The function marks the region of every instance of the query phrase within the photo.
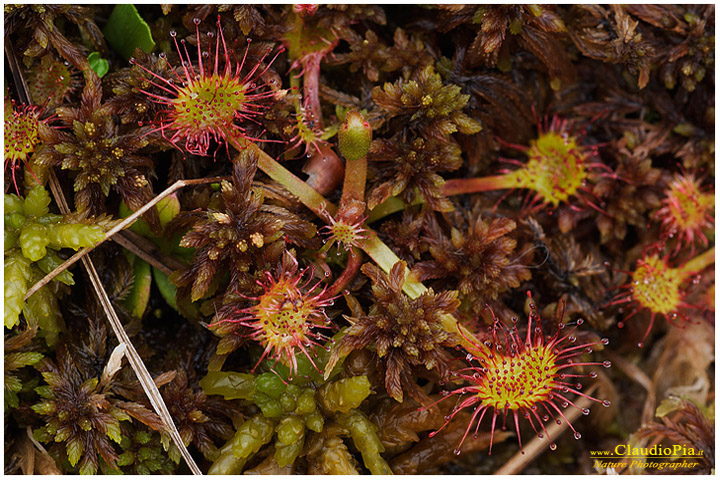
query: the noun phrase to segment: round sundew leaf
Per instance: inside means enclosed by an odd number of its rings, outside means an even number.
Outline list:
[[[47,102],[46,108],[52,108],[63,103],[74,88],[74,83],[72,73],[68,64],[55,59],[52,54],[47,54],[28,71],[28,85],[34,105],[42,105]]]

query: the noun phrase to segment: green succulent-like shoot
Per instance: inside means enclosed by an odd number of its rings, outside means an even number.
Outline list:
[[[357,449],[361,452],[365,465],[373,475],[390,475],[393,473],[389,466],[380,454],[384,451],[384,447],[381,442],[377,434],[378,427],[371,422],[363,413],[358,410],[353,410],[349,412],[341,415],[337,419],[339,424],[348,430]]]
[[[339,435],[340,432],[327,432],[327,435],[319,436],[315,437],[315,441],[310,447],[308,456],[313,455],[313,461],[309,463],[308,474],[336,475],[359,475],[357,468],[357,463],[349,451],[343,440]]]
[[[372,130],[368,122],[364,120],[362,115],[356,111],[352,111],[347,114],[345,121],[340,127],[338,131],[338,148],[345,159],[350,162],[359,160],[366,156],[369,150],[372,139]]]
[[[234,372],[211,372],[200,382],[206,393],[223,393],[226,398],[242,398],[251,402],[261,409],[264,420],[270,420],[276,433],[275,452],[275,461],[282,467],[292,464],[300,452],[303,446],[306,430],[321,432],[325,419],[319,411],[315,396],[315,388],[307,385],[302,387],[294,383],[288,384],[275,373],[264,373],[256,376]],[[216,464],[217,468],[232,464],[229,459],[222,459],[224,449],[221,449],[221,454]],[[237,458],[242,458],[249,450],[236,447],[233,455]],[[255,429],[263,424],[259,422],[251,423],[246,429]],[[229,443],[238,442],[238,434],[243,436],[242,428]],[[271,441],[272,435],[265,442]],[[236,465],[232,468],[243,468]]]
[[[271,441],[274,431],[275,445],[274,461],[281,467],[292,464],[302,452],[308,432],[322,433],[326,421],[336,415],[355,411],[370,393],[370,384],[366,376],[351,377],[327,383],[318,388],[311,383],[301,387],[295,384],[285,384],[281,378],[272,373],[264,373],[257,376],[235,372],[211,372],[200,382],[207,393],[221,393],[227,398],[245,398],[261,409],[262,414],[245,422],[232,439],[222,448],[209,473],[226,474],[240,473],[246,462],[264,445]],[[371,448],[369,455],[373,456]]]
[[[87,220],[79,220],[75,214],[59,215],[50,213],[49,207],[51,199],[44,187],[38,185],[30,191],[25,200],[13,194],[5,194],[4,199],[4,218],[5,222],[4,239],[5,263],[5,309],[4,318],[6,328],[13,328],[18,322],[20,313],[24,312],[28,324],[40,326],[41,334],[45,335],[49,341],[57,335],[59,316],[55,297],[48,286],[42,288],[25,302],[24,298],[29,286],[60,265],[62,261],[57,252],[64,248],[78,249],[91,246],[104,238],[105,231],[103,225],[108,223],[105,217],[91,221]],[[69,286],[75,284],[70,271],[64,271],[54,279]]]
[[[364,417],[367,422],[361,421],[357,409],[371,393],[370,381],[363,375],[325,381],[313,365],[324,367],[329,355],[324,349],[318,349],[318,355],[312,360],[301,354],[297,355],[297,371],[292,380],[288,380],[289,368],[277,364],[277,372],[268,372],[257,375],[235,372],[209,372],[199,383],[207,394],[221,395],[228,399],[241,399],[249,402],[260,408],[261,413],[246,421],[238,430],[232,439],[220,449],[220,453],[210,469],[209,474],[240,474],[246,463],[265,445],[275,439],[273,460],[280,468],[292,465],[299,456],[318,449],[310,447],[320,439],[335,438],[339,435],[351,436],[366,460],[366,465],[374,474],[383,470],[389,473],[389,468],[379,454],[382,449],[376,434],[377,427]],[[338,431],[336,423],[342,418],[348,417],[347,426]],[[334,452],[344,458],[339,451],[344,450],[334,443]],[[358,438],[369,435],[374,436],[375,440],[362,440]],[[336,377],[340,369],[336,368],[331,373],[331,377]],[[341,458],[333,454],[325,457],[337,460]]]
[[[208,471],[209,475],[231,475],[241,473],[245,463],[267,443],[271,440],[273,433],[273,424],[272,420],[265,418],[262,414],[258,414],[245,422],[236,432],[232,439],[219,450],[219,455]]]

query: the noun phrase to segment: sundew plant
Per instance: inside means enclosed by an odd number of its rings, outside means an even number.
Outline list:
[[[710,474],[714,472],[715,206],[714,5],[181,4],[5,5],[4,315],[5,473],[31,475],[271,475]]]

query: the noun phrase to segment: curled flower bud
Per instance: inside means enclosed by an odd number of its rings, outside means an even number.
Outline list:
[[[364,120],[362,115],[356,111],[352,111],[347,114],[345,121],[340,127],[338,133],[338,147],[344,158],[348,161],[354,161],[359,160],[366,156],[369,150],[372,138],[372,130],[368,122]]]

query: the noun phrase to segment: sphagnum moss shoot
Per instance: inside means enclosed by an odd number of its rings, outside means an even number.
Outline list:
[[[447,426],[457,413],[466,408],[473,407],[473,413],[464,435],[454,453],[460,455],[462,445],[475,424],[475,439],[482,421],[488,412],[492,412],[490,446],[490,455],[498,417],[502,416],[502,428],[505,429],[507,417],[511,414],[521,450],[520,417],[526,418],[539,438],[547,437],[552,451],[556,449],[545,427],[545,423],[555,416],[558,425],[564,421],[573,432],[576,439],[580,439],[581,435],[573,426],[562,410],[570,406],[579,409],[587,416],[590,412],[588,408],[581,409],[569,397],[575,395],[585,397],[606,407],[610,406],[610,402],[593,397],[582,392],[582,384],[576,380],[583,377],[596,378],[597,372],[574,373],[577,367],[600,366],[608,368],[612,365],[609,361],[598,362],[575,360],[582,355],[592,353],[594,346],[609,344],[608,339],[576,345],[575,329],[584,323],[582,319],[577,320],[574,327],[567,333],[562,332],[566,326],[562,321],[565,303],[561,301],[558,328],[554,335],[545,337],[535,305],[531,301],[526,335],[521,337],[516,324],[509,328],[494,315],[489,338],[482,344],[475,344],[475,348],[466,356],[470,366],[457,371],[455,376],[467,385],[451,391],[441,391],[442,398],[436,404],[453,395],[460,395],[459,402],[446,417],[443,426],[435,432],[429,433],[431,437]]]

